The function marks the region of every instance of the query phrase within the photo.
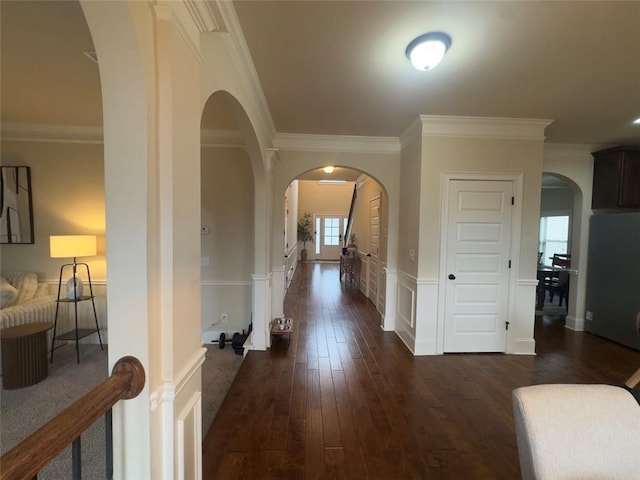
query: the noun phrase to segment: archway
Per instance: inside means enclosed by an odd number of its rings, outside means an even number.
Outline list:
[[[225,228],[235,224],[235,235],[224,237],[224,243],[227,247],[227,252],[217,251],[211,261],[227,263],[214,274],[226,278],[203,278],[211,284],[206,286],[218,290],[223,287],[234,291],[231,296],[225,294],[223,303],[230,302],[228,309],[220,303],[215,306],[210,297],[203,296],[203,310],[202,327],[208,337],[223,331],[222,327],[211,330],[212,325],[226,313],[231,331],[247,330],[251,322],[253,328],[251,337],[248,341],[248,348],[266,349],[266,333],[269,304],[264,301],[269,292],[269,274],[268,239],[270,230],[268,200],[270,190],[260,148],[254,128],[244,108],[232,94],[221,89],[211,94],[204,104],[202,116],[202,182],[214,179],[216,171],[206,169],[205,154],[215,149],[225,157],[217,160],[226,162],[228,169],[220,170],[217,185],[227,191],[227,199],[234,207],[224,206],[224,215],[228,222]],[[209,200],[223,201],[222,191],[216,192],[203,188],[203,195],[208,194]],[[235,175],[235,187],[221,175]],[[240,269],[237,262],[228,263],[233,255],[242,261]],[[214,296],[213,302],[223,299],[218,291]],[[212,244],[204,236],[202,245]],[[221,232],[217,231],[209,234],[216,236]],[[222,210],[216,209],[218,214],[222,214]],[[233,216],[234,212],[242,214]]]
[[[541,207],[541,218],[559,217],[566,215],[569,219],[569,232],[566,251],[571,254],[570,281],[565,326],[573,330],[584,330],[584,320],[580,321],[576,312],[584,308],[585,282],[583,277],[587,274],[578,270],[580,263],[585,261],[587,252],[583,246],[584,238],[584,233],[583,229],[588,222],[588,218],[585,218],[583,210],[583,192],[579,185],[569,177],[558,173],[544,171],[542,184]]]
[[[389,331],[395,330],[397,270],[398,200],[398,176],[389,169],[386,156],[348,154],[331,152],[326,154],[298,152],[279,151],[280,161],[276,164],[274,179],[274,231],[272,255],[274,268],[273,316],[283,316],[283,302],[286,285],[291,276],[290,250],[293,243],[291,239],[287,247],[283,233],[285,229],[285,198],[291,182],[325,166],[331,165],[364,174],[371,179],[371,185],[376,185],[384,200],[386,232],[384,251],[386,256],[380,269],[381,273],[377,292],[381,293],[380,309],[382,314],[382,329]],[[295,228],[295,221],[290,221],[286,228],[288,232]],[[369,195],[362,195],[360,199],[369,201]],[[360,237],[364,240],[369,235],[360,233]],[[289,233],[290,239],[295,237]],[[364,231],[369,231],[367,225]],[[362,250],[365,255],[369,252]],[[289,210],[293,210],[290,203]],[[368,239],[365,246],[368,248]]]
[[[207,343],[216,342],[222,332],[230,339],[232,333],[248,329],[251,320],[252,302],[252,275],[255,269],[254,256],[255,247],[254,222],[255,215],[253,165],[246,151],[236,123],[226,105],[228,99],[223,92],[218,92],[209,97],[202,114],[201,157],[201,174],[202,222],[201,238],[202,272],[202,321],[203,341]]]

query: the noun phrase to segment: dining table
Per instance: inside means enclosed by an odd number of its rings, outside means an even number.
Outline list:
[[[561,272],[566,271],[568,269],[541,265],[543,266],[538,266],[537,275],[538,284],[536,290],[536,310],[543,310],[546,291],[546,287],[555,279],[559,278]]]

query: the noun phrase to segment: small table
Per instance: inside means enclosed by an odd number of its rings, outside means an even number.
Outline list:
[[[360,281],[361,262],[360,258],[357,254],[353,255],[348,254],[340,256],[340,272],[339,277],[341,281],[344,275],[345,281],[345,285],[353,285],[359,287]]]
[[[293,320],[290,318],[275,318],[270,325],[270,332],[272,336],[287,336],[290,344],[291,339],[291,335],[293,331]]]
[[[51,322],[38,322],[8,328],[0,330],[0,338],[2,349],[3,383],[3,388],[7,390],[23,388],[38,383],[46,378],[48,374],[47,349],[46,332],[54,327]]]

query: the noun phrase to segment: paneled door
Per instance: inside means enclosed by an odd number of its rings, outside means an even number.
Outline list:
[[[507,181],[451,180],[449,186],[446,255],[444,352],[506,352],[506,337],[509,290],[513,182]]]

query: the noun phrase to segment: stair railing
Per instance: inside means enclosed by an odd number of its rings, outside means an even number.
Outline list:
[[[94,422],[104,415],[106,426],[105,430],[106,442],[106,479],[113,478],[113,447],[111,423],[111,408],[120,400],[135,398],[143,389],[145,382],[145,374],[143,366],[136,357],[127,356],[120,359],[114,366],[110,377],[85,395],[19,444],[2,456],[0,460],[0,480],[22,480],[37,479],[37,473],[71,443],[73,480],[81,480],[80,437]]]
[[[356,201],[357,199],[357,185],[354,185],[354,187],[349,213],[347,224],[345,231],[345,235],[343,239],[343,248],[347,247],[353,226],[353,219]]]

